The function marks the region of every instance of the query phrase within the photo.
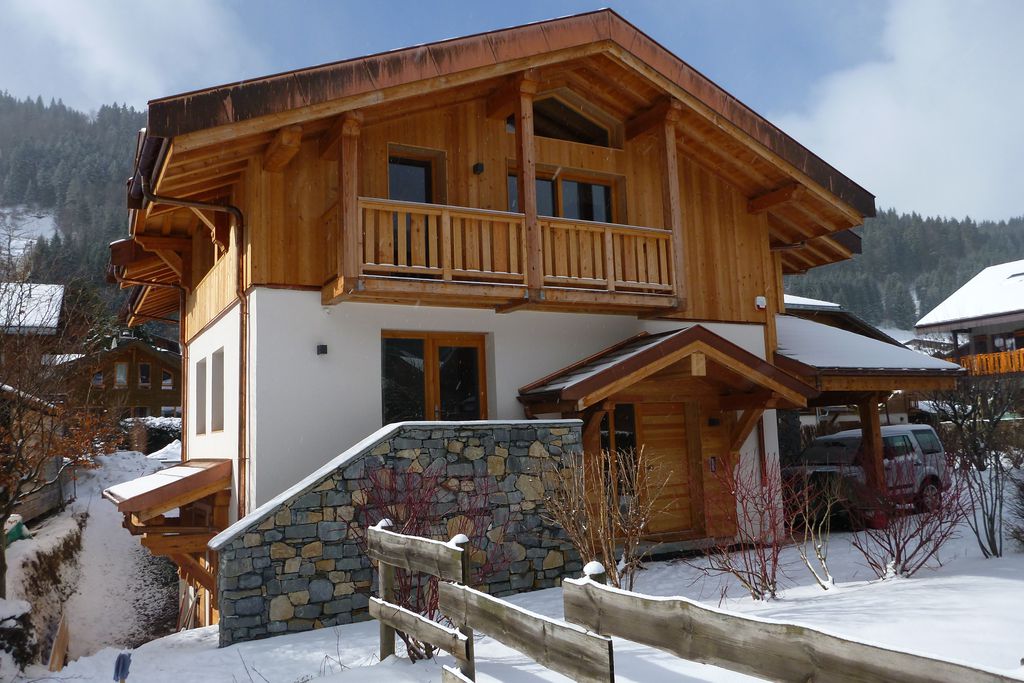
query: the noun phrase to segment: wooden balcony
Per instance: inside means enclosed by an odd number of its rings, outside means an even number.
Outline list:
[[[539,253],[535,253],[533,266],[541,271],[541,291],[529,291],[531,260],[525,214],[359,197],[355,240],[343,233],[350,226],[342,226],[341,242],[352,245],[358,253],[358,284],[343,295],[325,293],[325,300],[362,299],[506,307],[522,306],[630,310],[669,308],[675,305],[671,233],[667,230],[538,216]]]
[[[957,362],[963,367],[967,369],[969,374],[979,376],[1024,373],[1024,348],[1010,351],[963,356],[958,359],[951,357],[946,359],[952,362]]]

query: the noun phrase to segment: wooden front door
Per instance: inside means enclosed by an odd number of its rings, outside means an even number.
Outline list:
[[[656,513],[649,527],[650,535],[671,537],[676,536],[684,537],[699,533],[704,526],[701,478],[699,456],[691,457],[687,443],[687,405],[682,403],[636,403],[637,441],[643,448],[644,456],[654,468],[658,476],[666,482],[656,501]]]

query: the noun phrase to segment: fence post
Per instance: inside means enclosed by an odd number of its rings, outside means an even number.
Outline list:
[[[392,604],[396,604],[395,585],[395,567],[384,562],[378,560],[378,571],[379,581],[378,592],[382,600]],[[394,628],[388,625],[383,621],[379,621],[380,642],[379,649],[380,661],[384,661],[388,657],[395,654],[395,642],[396,632]],[[391,520],[384,518],[375,527],[379,529],[384,529],[392,525]]]
[[[462,674],[471,680],[475,680],[475,669],[474,638],[473,629],[466,623],[455,623],[456,628],[467,637],[466,650],[466,661],[459,661],[459,667]],[[459,533],[449,542],[462,550],[462,585],[469,586],[472,574],[469,547],[469,538],[464,534]]]
[[[586,577],[591,580],[602,585],[607,583],[607,574],[605,568],[600,562],[594,560],[587,563],[583,568],[583,572]]]

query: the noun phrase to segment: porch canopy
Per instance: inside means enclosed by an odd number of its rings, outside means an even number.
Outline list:
[[[182,574],[214,590],[214,566],[206,555],[208,541],[227,526],[233,461],[224,459],[194,460],[113,486],[103,491],[103,497],[114,503],[125,518],[123,524],[133,535],[140,535],[142,544],[154,554],[167,556],[177,564]],[[180,510],[178,517],[164,517],[171,510]]]
[[[774,359],[777,366],[817,389],[820,393],[808,401],[809,408],[839,405],[859,405],[862,428],[867,436],[863,441],[867,464],[866,473],[870,483],[880,488],[884,482],[884,473],[878,404],[894,391],[923,392],[955,389],[957,380],[967,372],[958,365],[914,351],[903,346],[874,339],[839,328],[792,316],[777,315],[778,348]]]
[[[620,402],[684,402],[697,400],[722,410],[757,409],[781,407],[794,408],[806,406],[808,399],[819,393],[813,387],[698,324],[677,331],[655,334],[641,333],[521,388],[519,399],[529,414],[559,413],[564,416],[579,415],[613,397]]]

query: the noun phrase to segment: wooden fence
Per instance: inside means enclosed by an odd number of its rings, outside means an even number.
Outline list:
[[[905,683],[977,683],[1010,682],[1016,679],[962,665],[848,640],[798,625],[773,622],[733,614],[707,607],[686,599],[654,597],[612,588],[588,577],[563,581],[564,619],[601,634],[618,637],[669,652],[679,657],[767,679],[786,682],[827,681],[838,683],[862,683],[898,680]]]

